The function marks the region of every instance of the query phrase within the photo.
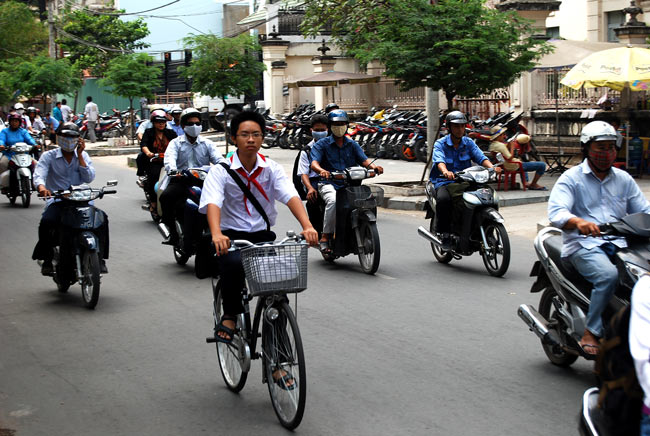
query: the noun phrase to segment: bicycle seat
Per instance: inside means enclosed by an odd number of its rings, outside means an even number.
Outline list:
[[[568,260],[561,257],[561,252],[563,244],[561,235],[555,235],[549,237],[544,240],[544,245],[549,257],[558,268],[564,277],[573,283],[580,292],[586,296],[590,297],[592,286],[582,275],[577,272],[573,266]]]

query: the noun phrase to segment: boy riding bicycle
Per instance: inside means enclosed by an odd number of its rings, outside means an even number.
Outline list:
[[[259,113],[244,111],[234,117],[231,122],[231,136],[238,150],[230,159],[230,166],[218,164],[212,167],[204,183],[199,211],[206,214],[216,252],[219,270],[228,272],[221,276],[224,315],[217,328],[216,337],[218,341],[228,343],[232,340],[236,323],[236,315],[242,313],[241,292],[245,286],[245,276],[239,251],[228,252],[231,240],[244,239],[254,243],[274,241],[277,236],[270,230],[277,217],[275,200],[285,203],[303,228],[302,234],[310,245],[317,245],[318,234],[311,224],[298,194],[280,165],[258,153],[264,138],[265,120]]]

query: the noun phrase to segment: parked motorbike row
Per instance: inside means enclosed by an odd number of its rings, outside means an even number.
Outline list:
[[[135,137],[135,132],[141,121],[136,111],[134,114],[134,123],[130,122],[131,115],[129,110],[121,111],[114,108],[112,110],[113,114],[109,116],[106,112],[100,115],[95,127],[95,133],[97,140],[103,141],[109,138],[128,137],[132,135],[133,140]],[[83,113],[73,116],[72,121],[80,127],[81,135],[84,139],[88,137],[88,122]]]

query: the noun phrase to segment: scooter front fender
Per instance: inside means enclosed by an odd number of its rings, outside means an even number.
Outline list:
[[[483,209],[479,212],[480,222],[482,223],[486,221],[493,221],[499,223],[504,223],[504,219],[497,210],[491,207],[486,207],[488,208]]]
[[[98,251],[99,247],[98,237],[92,232],[86,231],[82,231],[78,236],[78,242],[81,247],[85,248],[91,251]]]
[[[351,225],[353,229],[356,229],[362,221],[371,222],[376,222],[376,216],[371,209],[355,209],[350,213],[351,219]]]
[[[22,167],[24,168],[19,168],[17,171],[18,176],[21,177],[26,177],[31,179],[32,175],[30,168]]]

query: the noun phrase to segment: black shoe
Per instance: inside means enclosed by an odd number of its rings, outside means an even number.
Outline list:
[[[41,274],[45,276],[53,276],[54,272],[54,270],[53,265],[51,260],[45,260],[42,265],[41,268]]]
[[[104,259],[100,259],[100,273],[103,274],[107,274],[108,272],[108,271],[105,260]]]

